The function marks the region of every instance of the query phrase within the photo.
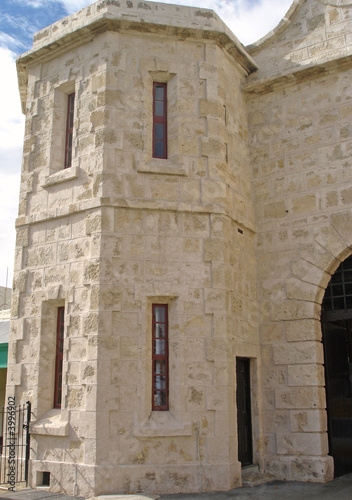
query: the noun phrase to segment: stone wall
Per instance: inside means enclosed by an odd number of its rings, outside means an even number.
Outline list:
[[[350,8],[331,7],[317,1],[304,2],[284,32],[275,35],[254,50],[256,62],[262,69],[248,84],[251,155],[255,213],[258,231],[257,249],[258,293],[261,315],[260,337],[262,346],[263,414],[266,469],[286,479],[322,480],[332,478],[332,461],[328,454],[322,336],[320,322],[320,306],[331,275],[342,261],[351,253],[351,199],[352,185],[349,161],[351,142],[351,106],[350,87],[351,71],[348,61],[344,64],[326,61],[345,54],[345,45],[338,42],[339,51],[328,51],[330,45],[324,42],[318,43],[324,34],[330,37],[340,35],[348,42],[350,30]],[[286,72],[290,66],[281,64],[281,49],[288,54],[287,47],[300,46],[301,53],[311,55],[301,61],[301,68],[283,80],[278,71]],[[269,62],[269,55],[277,51],[280,56],[273,58],[277,67]],[[316,48],[313,58],[312,40]],[[254,83],[259,76],[264,79]],[[321,66],[309,66],[320,62]]]

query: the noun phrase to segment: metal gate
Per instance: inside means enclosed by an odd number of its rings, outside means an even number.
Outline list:
[[[31,415],[31,403],[28,402],[22,405],[15,406],[15,398],[9,396],[8,401],[8,406],[3,408],[0,414],[1,421],[0,426],[1,433],[0,438],[0,485],[8,485],[9,490],[14,491],[16,483],[27,483],[28,479],[28,468],[30,448],[30,440],[29,427]]]

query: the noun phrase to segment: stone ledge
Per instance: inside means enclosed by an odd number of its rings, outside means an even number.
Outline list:
[[[78,167],[70,167],[56,172],[45,178],[45,182],[40,186],[44,188],[54,185],[71,180],[79,178],[78,177],[79,170]]]
[[[38,435],[59,436],[63,437],[68,436],[68,419],[66,413],[67,412],[63,412],[59,409],[53,409],[48,411],[45,415],[36,421],[30,424],[30,433],[34,435]]]

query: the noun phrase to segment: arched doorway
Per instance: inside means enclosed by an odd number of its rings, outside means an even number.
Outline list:
[[[321,317],[323,338],[328,421],[329,445],[329,453],[334,457],[335,477],[352,471],[352,255],[341,264],[332,277],[324,295]]]

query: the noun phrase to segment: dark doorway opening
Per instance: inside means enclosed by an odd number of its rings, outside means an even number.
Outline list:
[[[237,389],[236,393],[237,409],[238,446],[238,459],[244,467],[253,463],[252,438],[251,409],[250,384],[250,360],[247,358],[236,358],[236,369]]]
[[[323,337],[326,390],[328,422],[329,448],[329,453],[334,459],[335,477],[352,472],[352,256],[341,264],[333,276],[326,290],[323,301],[321,318]]]

